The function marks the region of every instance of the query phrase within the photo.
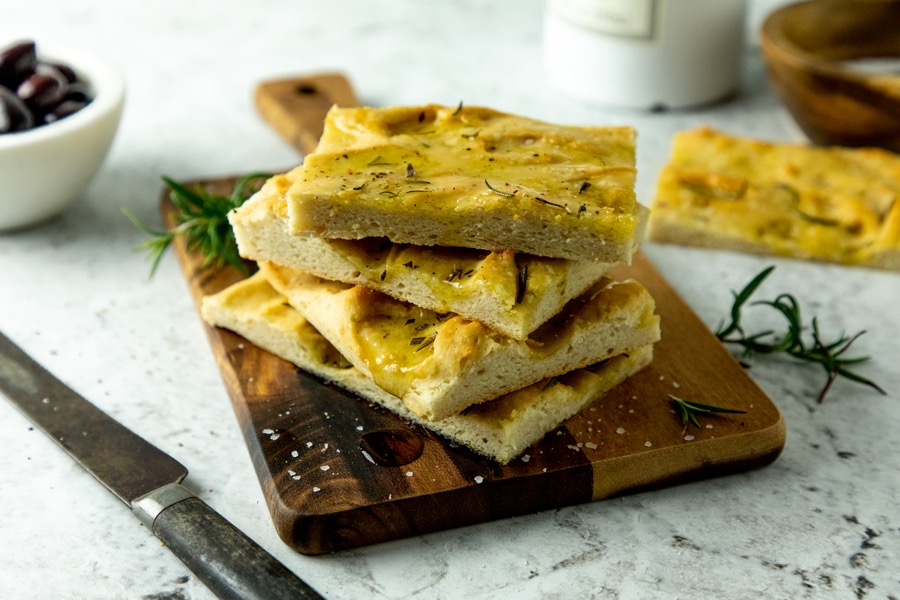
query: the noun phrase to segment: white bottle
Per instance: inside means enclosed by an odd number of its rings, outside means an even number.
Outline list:
[[[544,58],[551,80],[564,91],[580,98],[609,105],[643,109],[685,108],[710,103],[725,98],[736,90],[739,82],[746,12],[745,0],[547,0],[544,21]]]

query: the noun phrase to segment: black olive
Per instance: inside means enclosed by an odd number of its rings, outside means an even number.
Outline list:
[[[53,69],[63,76],[69,85],[78,82],[78,77],[75,71],[71,67],[66,64],[59,62],[39,61],[35,69],[38,72],[42,72],[44,68],[48,67]]]
[[[50,123],[59,120],[72,114],[80,110],[86,106],[88,102],[79,100],[63,100],[44,115],[44,123]]]
[[[33,111],[42,112],[48,110],[61,101],[65,94],[65,86],[58,77],[36,73],[27,77],[17,88],[17,94]]]
[[[11,133],[28,129],[35,126],[35,121],[32,113],[22,100],[13,93],[4,87],[0,86],[0,134],[7,133]]]
[[[21,41],[0,52],[0,84],[10,89],[14,89],[29,75],[34,72],[37,65],[36,47],[34,41]]]

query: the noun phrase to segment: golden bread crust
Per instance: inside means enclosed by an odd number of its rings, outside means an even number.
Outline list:
[[[316,151],[306,157],[297,180],[287,194],[292,233],[346,239],[383,236],[400,243],[467,247],[493,251],[506,250],[543,256],[602,262],[629,262],[638,242],[646,211],[635,199],[635,131],[628,127],[585,127],[554,125],[485,108],[429,106],[370,108],[333,108],[326,117],[325,130]]]
[[[441,314],[393,299],[367,288],[320,279],[302,272],[263,262],[259,269],[266,279],[351,362],[390,394],[400,397],[409,409],[425,419],[438,420],[548,377],[555,376],[658,341],[660,320],[654,313],[655,304],[646,289],[638,283],[603,280],[567,305],[561,312],[522,341],[506,337],[479,323],[453,314]]]
[[[707,127],[676,134],[670,160],[660,173],[649,223],[649,237],[654,241],[733,250],[888,269],[900,270],[900,156],[875,148],[853,149],[767,142],[726,135]]]
[[[241,255],[250,260],[271,262],[310,273],[322,278],[367,286],[396,298],[439,312],[453,312],[484,323],[501,333],[522,340],[562,308],[564,304],[598,281],[609,268],[609,264],[590,261],[575,261],[518,254],[508,250],[496,252],[440,246],[420,246],[392,243],[384,238],[366,238],[359,240],[341,240],[288,234],[286,194],[296,178],[297,169],[271,178],[258,193],[229,215]]]
[[[565,420],[583,409],[648,364],[652,358],[652,345],[612,358],[598,365],[564,374],[552,381],[545,380],[469,409],[465,413],[434,422],[422,419],[408,409],[399,398],[387,393],[361,372],[342,359],[338,351],[274,290],[261,274],[257,274],[203,300],[202,313],[207,324],[232,330],[257,346],[309,372],[391,410],[405,419],[418,423],[454,442],[467,447],[502,464],[506,464]]]

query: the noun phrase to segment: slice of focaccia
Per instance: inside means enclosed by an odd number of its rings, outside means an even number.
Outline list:
[[[322,278],[366,286],[401,300],[439,312],[453,312],[481,322],[510,337],[522,339],[559,311],[566,302],[579,295],[603,276],[609,266],[605,263],[538,257],[532,255],[438,246],[421,246],[393,243],[384,238],[367,238],[359,240],[336,240],[288,233],[286,192],[296,177],[297,169],[274,176],[250,199],[229,215],[241,256],[256,261],[267,261],[308,272]]]
[[[260,270],[273,287],[354,365],[386,391],[401,398],[407,407],[421,417],[434,421],[459,413],[473,404],[487,401],[545,378],[569,372],[652,343],[659,339],[659,318],[654,314],[655,304],[646,289],[637,282],[615,282],[606,278],[566,305],[561,312],[522,341],[504,336],[480,323],[450,313],[441,314],[390,298],[369,288],[321,279],[306,273],[262,261]]]
[[[257,274],[203,300],[202,317],[211,325],[226,328],[242,336],[257,346],[327,381],[332,382],[409,420],[418,423],[451,440],[499,462],[504,465],[559,425],[648,364],[652,358],[652,346],[641,347],[632,352],[614,357],[592,367],[571,372],[551,380],[544,380],[486,403],[471,407],[465,413],[434,422],[423,419],[407,409],[400,399],[384,391],[370,379],[343,359],[337,350],[274,290],[261,274]]]
[[[635,133],[630,127],[586,127],[554,125],[479,107],[430,106],[371,108],[333,108],[326,117],[324,132],[316,151],[306,157],[297,180],[288,193],[292,233],[334,238],[386,237],[395,242],[422,245],[456,246],[598,262],[629,262],[639,240],[646,210],[635,199]]]
[[[727,135],[705,127],[675,135],[670,160],[660,173],[650,219],[650,238],[658,241],[900,270],[900,155],[874,148],[856,149],[766,142]]]

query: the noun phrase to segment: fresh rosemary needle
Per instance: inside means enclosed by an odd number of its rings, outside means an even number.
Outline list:
[[[122,209],[127,218],[138,228],[151,237],[139,245],[138,249],[146,251],[152,261],[150,273],[152,279],[164,254],[178,236],[184,237],[188,251],[198,252],[204,257],[203,268],[213,266],[217,269],[229,264],[245,274],[250,271],[238,252],[233,231],[227,217],[229,211],[242,205],[258,187],[253,184],[271,177],[269,173],[251,173],[239,179],[230,195],[213,194],[199,185],[192,188],[181,184],[165,176],[161,178],[170,190],[170,199],[177,211],[172,215],[176,224],[168,230],[155,229],[145,224],[126,208]]]
[[[692,424],[697,427],[701,426],[696,416],[700,414],[724,413],[735,414],[745,414],[746,411],[739,410],[699,403],[682,399],[669,393],[668,397],[676,407],[684,425]]]
[[[730,322],[720,326],[716,332],[717,338],[724,343],[737,345],[743,348],[742,356],[748,358],[755,354],[765,354],[784,353],[797,359],[818,364],[826,371],[827,379],[817,398],[818,404],[822,402],[837,378],[841,377],[865,385],[885,395],[886,391],[874,382],[850,370],[851,366],[867,361],[869,357],[844,357],[845,351],[865,332],[861,331],[852,336],[841,335],[835,341],[826,343],[822,341],[817,318],[811,320],[811,343],[803,339],[804,330],[799,303],[793,295],[782,293],[773,300],[754,301],[751,305],[768,306],[782,315],[786,321],[787,331],[779,336],[772,329],[750,334],[746,332],[742,323],[743,309],[758,288],[775,268],[771,266],[758,273],[740,292],[734,293],[734,301],[730,311]]]

